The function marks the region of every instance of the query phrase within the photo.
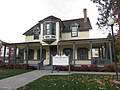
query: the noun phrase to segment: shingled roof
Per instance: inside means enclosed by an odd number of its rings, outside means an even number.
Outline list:
[[[87,18],[87,22],[84,22],[84,18],[79,18],[81,19],[75,19],[62,21],[64,25],[64,30],[63,28],[62,32],[70,32],[71,30],[70,31],[70,27],[73,23],[77,23],[79,27],[78,29],[79,31],[83,31],[87,30],[92,29],[92,27],[90,23],[89,18]]]
[[[66,32],[70,32],[71,31],[70,28],[71,24],[76,23],[79,25],[79,29],[78,27],[79,31],[87,31],[85,30],[89,31],[89,29],[93,29],[92,28],[89,18],[87,18],[87,22],[84,22],[84,18],[77,19],[65,20],[62,21],[61,19],[51,15],[52,16],[47,16],[49,17],[42,19],[44,20],[39,21],[39,23],[38,23],[31,28],[22,35],[32,35],[33,33],[33,28],[37,26],[41,27],[39,26],[41,22],[42,23],[45,21],[54,20],[55,21],[59,21],[61,26],[62,27],[63,27],[62,33],[63,31],[63,33]]]
[[[38,23],[35,25],[24,33],[22,34],[25,35],[33,35],[33,31],[35,27],[39,27],[40,30],[40,28],[39,23]]]

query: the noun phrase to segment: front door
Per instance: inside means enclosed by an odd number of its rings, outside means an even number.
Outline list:
[[[55,56],[57,53],[57,46],[55,44],[54,46],[50,46],[50,62],[49,62],[51,66],[52,62],[52,56]]]

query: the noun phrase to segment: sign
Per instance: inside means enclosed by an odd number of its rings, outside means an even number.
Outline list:
[[[69,65],[69,56],[63,55],[62,56],[56,55],[57,56],[53,56],[53,65]]]

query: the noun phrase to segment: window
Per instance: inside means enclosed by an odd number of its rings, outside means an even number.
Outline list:
[[[34,51],[35,50],[31,49],[29,50],[28,51],[28,59],[30,60],[34,60]],[[27,56],[27,53],[26,54]]]
[[[56,26],[54,22],[46,22],[48,23],[44,23],[44,31],[43,35],[55,35],[56,33]]]
[[[70,56],[70,62],[72,62],[73,56],[73,50],[70,48],[64,48],[63,51],[64,54],[68,56],[69,54]]]
[[[86,48],[81,48],[77,49],[77,58],[80,60],[87,60],[88,58],[88,49]]]
[[[46,50],[44,49],[42,49],[42,59],[46,59]],[[40,60],[40,50],[41,49],[37,50],[37,59]]]
[[[34,35],[34,39],[39,39],[39,36],[40,32],[39,27],[34,27],[33,31]]]
[[[73,37],[77,37],[78,35],[78,24],[77,23],[73,23],[75,24],[71,25],[71,36]]]
[[[46,26],[46,31],[47,33],[45,34],[50,35],[50,23],[47,23]]]

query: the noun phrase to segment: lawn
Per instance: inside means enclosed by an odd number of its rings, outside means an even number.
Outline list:
[[[32,70],[28,70],[18,69],[0,69],[0,79],[1,79],[13,76],[24,73]]]
[[[88,74],[90,75],[84,74],[73,74],[71,75],[61,76],[53,75],[43,76],[43,77],[38,79],[38,80],[32,82],[26,85],[21,87],[18,89],[16,90],[120,90],[120,84],[116,84],[111,81],[112,80],[116,79],[115,78],[115,76],[113,75],[94,75]]]

